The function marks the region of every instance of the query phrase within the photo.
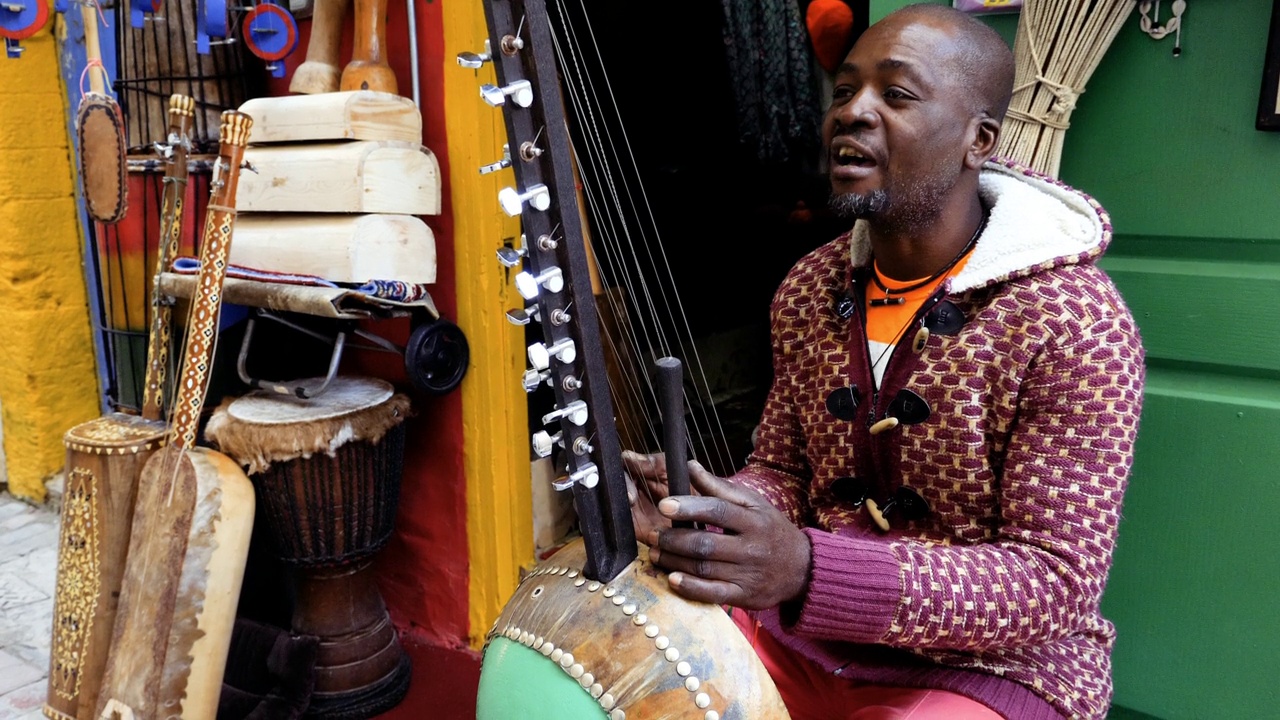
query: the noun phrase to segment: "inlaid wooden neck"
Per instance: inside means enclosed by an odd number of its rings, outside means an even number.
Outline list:
[[[147,362],[142,409],[143,417],[150,420],[162,420],[164,410],[164,388],[169,360],[171,313],[159,286],[159,277],[178,254],[182,228],[182,214],[188,175],[188,158],[194,113],[194,101],[191,97],[175,94],[170,97],[169,113],[170,117],[168,141],[169,163],[164,179],[158,254],[151,294],[152,321],[148,341]]]
[[[251,117],[238,111],[227,111],[222,114],[219,157],[215,163],[211,184],[212,190],[201,247],[199,274],[192,298],[187,328],[187,337],[172,423],[171,445],[179,449],[194,447],[202,408],[207,391],[216,345],[222,300],[222,291],[229,254],[235,215],[234,205],[240,168],[252,123]]]

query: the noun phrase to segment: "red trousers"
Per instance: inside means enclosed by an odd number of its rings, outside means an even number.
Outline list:
[[[961,695],[945,691],[858,684],[824,671],[812,662],[781,645],[766,632],[758,630],[754,621],[743,611],[735,608],[731,613],[735,622],[752,644],[775,684],[793,720],[1002,720],[1002,716],[981,703]]]

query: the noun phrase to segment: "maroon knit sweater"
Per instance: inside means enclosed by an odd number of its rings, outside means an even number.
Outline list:
[[[852,681],[950,690],[981,701],[1011,719],[1104,718],[1111,698],[1110,661],[1115,629],[1098,611],[1111,560],[1141,407],[1144,353],[1130,313],[1108,277],[1094,263],[1111,238],[1110,218],[1092,198],[1010,163],[992,162],[983,173],[980,191],[991,217],[966,266],[929,298],[895,350],[878,393],[872,379],[862,318],[870,248],[863,225],[800,260],[778,290],[771,309],[775,377],[752,457],[734,480],[756,489],[806,531],[813,549],[807,592],[795,604],[759,613],[756,618],[782,643]],[[928,513],[916,521],[891,510],[889,532],[877,530],[854,487],[883,506],[901,485],[913,490],[928,503]],[[869,426],[891,414],[904,415],[892,402],[904,387],[928,402],[928,418],[871,435]],[[827,407],[832,391],[856,385],[857,419],[839,420]],[[959,329],[939,320],[941,308],[963,313]],[[922,323],[935,332],[916,335]]]

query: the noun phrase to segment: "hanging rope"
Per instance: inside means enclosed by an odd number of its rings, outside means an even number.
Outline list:
[[[1175,0],[1171,5],[1172,14],[1163,25],[1159,23],[1160,2],[1156,0],[1153,4],[1152,0],[1141,0],[1138,4],[1140,30],[1156,40],[1160,40],[1171,34],[1175,36],[1173,55],[1177,58],[1181,53],[1181,21],[1187,5],[1186,0]]]
[[[1073,112],[1088,80],[1135,6],[1134,0],[1026,0],[1020,15],[1014,50],[1017,62],[1013,97],[1004,127],[998,153],[1051,176],[1057,176],[1066,132]]]

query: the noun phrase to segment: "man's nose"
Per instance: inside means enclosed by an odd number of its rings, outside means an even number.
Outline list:
[[[880,117],[876,101],[877,97],[869,88],[863,88],[846,103],[835,108],[834,118],[839,125],[851,128],[863,127],[872,129],[880,124]]]

